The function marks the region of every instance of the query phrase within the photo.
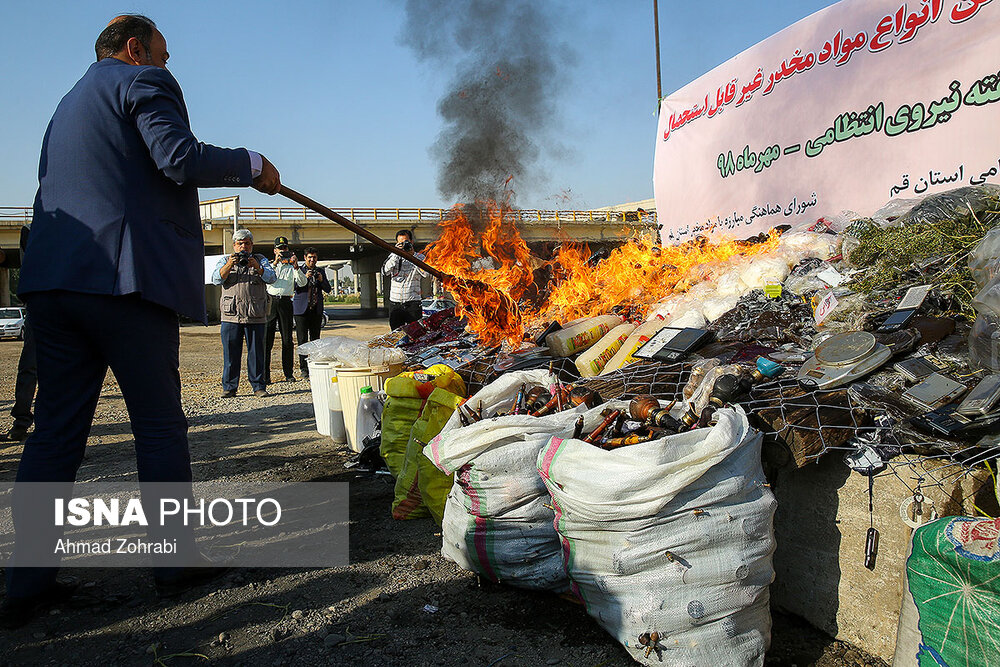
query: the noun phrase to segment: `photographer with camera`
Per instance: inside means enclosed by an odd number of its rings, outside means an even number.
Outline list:
[[[264,286],[275,282],[276,274],[265,256],[253,252],[253,237],[248,229],[240,229],[233,234],[233,253],[219,260],[212,277],[213,283],[223,287],[220,304],[221,318],[221,335],[223,346],[223,398],[235,397],[239,380],[244,337],[247,342],[247,356],[248,378],[256,396],[261,397],[268,396],[265,379],[265,333],[268,308],[268,295]]]
[[[295,286],[302,286],[306,284],[306,276],[300,269],[298,258],[289,247],[287,238],[279,235],[274,242],[274,267],[277,278],[274,283],[267,285],[266,289],[271,298],[270,313],[267,322],[265,363],[264,372],[266,384],[271,384],[271,356],[274,345],[276,331],[281,333],[281,358],[284,381],[289,382],[294,381],[293,371],[294,367],[293,311],[292,299]]]
[[[391,278],[389,298],[390,305],[389,320],[390,327],[394,330],[404,325],[421,319],[422,311],[420,303],[422,296],[421,277],[429,277],[430,274],[420,269],[415,265],[395,254],[391,254],[383,266],[382,273]],[[419,259],[424,260],[424,254],[414,252],[413,239],[411,230],[399,230],[396,235],[396,247],[401,249]]]
[[[298,272],[304,276],[304,284],[296,283],[293,305],[297,342],[300,346],[307,342],[319,339],[322,326],[324,302],[323,293],[329,293],[333,290],[324,271],[317,266],[318,254],[315,248],[310,247],[304,250],[305,268],[300,267]],[[304,378],[309,376],[307,358],[300,355],[300,369]]]

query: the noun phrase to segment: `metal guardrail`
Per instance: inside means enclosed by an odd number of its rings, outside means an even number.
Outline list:
[[[519,209],[504,212],[504,220],[522,223],[549,223],[618,222],[656,224],[656,212],[650,212],[593,210],[553,210]],[[333,208],[334,211],[352,220],[407,222],[441,222],[449,217],[453,209],[409,208]],[[239,214],[241,220],[327,220],[322,216],[306,208],[241,207]]]
[[[0,227],[19,227],[30,222],[32,218],[32,207],[0,207]]]
[[[504,212],[505,221],[528,224],[536,223],[549,224],[600,222],[620,222],[628,224],[657,224],[656,212],[650,212],[591,210],[586,211],[564,210],[513,210]],[[436,223],[445,220],[451,213],[452,209],[417,208],[335,208],[336,212],[352,220],[399,222],[421,222]],[[303,220],[328,222],[326,218],[308,209],[303,208],[255,207],[240,207],[239,216],[241,222],[258,220],[263,221],[286,220],[290,222]],[[32,217],[32,207],[0,207],[0,226],[19,226],[30,222]]]

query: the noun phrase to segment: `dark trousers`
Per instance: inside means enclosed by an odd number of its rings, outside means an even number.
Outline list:
[[[266,388],[265,375],[265,323],[250,324],[226,322],[221,323],[221,335],[223,347],[223,366],[222,387],[228,391],[236,391],[239,382],[244,338],[247,344],[247,364],[248,378],[254,391]]]
[[[303,345],[304,343],[319,339],[322,326],[322,311],[318,308],[308,309],[304,314],[294,316],[297,340],[298,345]],[[304,355],[299,355],[300,368],[303,375],[308,376],[308,370],[307,357]]]
[[[390,301],[389,324],[391,329],[395,330],[407,324],[420,320],[422,316],[421,302],[417,300],[400,303]]]
[[[271,364],[271,355],[275,340],[276,331],[280,332],[282,345],[281,349],[282,357],[282,370],[286,378],[293,376],[294,363],[293,312],[292,298],[288,296],[276,297],[271,296],[271,308],[266,331],[266,352],[264,373],[265,377],[265,383],[271,384],[270,368]]]
[[[28,308],[35,338],[38,381],[34,431],[26,441],[17,472],[13,504],[15,534],[29,526],[33,529],[31,544],[15,546],[14,563],[41,562],[32,558],[31,548],[58,540],[62,528],[50,527],[51,511],[39,513],[29,500],[34,497],[32,481],[72,483],[82,462],[98,399],[108,368],[114,373],[127,407],[135,444],[139,482],[188,482],[192,481],[186,422],[180,399],[178,316],[172,311],[134,296],[113,296],[51,291],[28,295]],[[53,584],[56,567],[8,567],[7,572],[7,595],[14,598],[35,595]],[[45,517],[44,527],[39,526],[40,517]]]
[[[35,393],[37,381],[36,356],[34,338],[29,319],[26,317],[23,330],[23,345],[19,359],[14,394],[14,403],[10,413],[14,420],[13,427],[27,430],[33,423],[32,405]]]

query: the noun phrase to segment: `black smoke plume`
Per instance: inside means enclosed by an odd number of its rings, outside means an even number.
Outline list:
[[[565,71],[572,59],[569,48],[555,38],[556,3],[524,0],[407,0],[403,42],[414,49],[420,59],[456,72],[447,91],[437,104],[445,126],[432,149],[432,155],[439,160],[438,189],[444,198],[465,202],[492,200],[512,206],[514,189],[529,189],[544,180],[537,167],[543,151],[551,152],[559,149],[552,136],[558,122],[557,100],[565,82]]]

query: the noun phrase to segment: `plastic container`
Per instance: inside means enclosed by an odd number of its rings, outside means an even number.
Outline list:
[[[606,364],[600,374],[603,375],[613,372],[635,360],[632,356],[635,351],[644,344],[657,332],[666,325],[663,315],[658,315],[635,328],[617,352]]]
[[[330,389],[332,385],[331,380],[336,374],[340,367],[339,363],[324,361],[308,361],[310,383],[316,428],[321,435],[330,435]]]
[[[593,345],[612,329],[621,323],[621,318],[614,315],[603,315],[587,319],[571,326],[555,332],[546,337],[545,343],[552,355],[559,357],[567,357],[582,351]]]
[[[636,328],[634,324],[626,322],[617,326],[612,329],[596,343],[579,356],[575,362],[577,369],[582,377],[593,377],[598,375],[604,368],[608,362],[618,351]]]
[[[348,444],[353,451],[360,452],[361,448],[360,440],[355,437],[358,402],[361,388],[369,385],[375,393],[384,388],[384,381],[399,374],[402,370],[402,366],[377,366],[375,367],[343,368],[337,372],[344,423],[346,428]]]
[[[331,439],[335,444],[342,445],[348,443],[340,396],[338,376],[337,378],[336,372],[331,379],[331,385],[329,391],[329,427]]]
[[[373,435],[376,429],[380,429],[383,404],[370,386],[360,388],[357,409],[355,435],[355,440],[357,444],[355,451],[362,451],[365,439]]]

